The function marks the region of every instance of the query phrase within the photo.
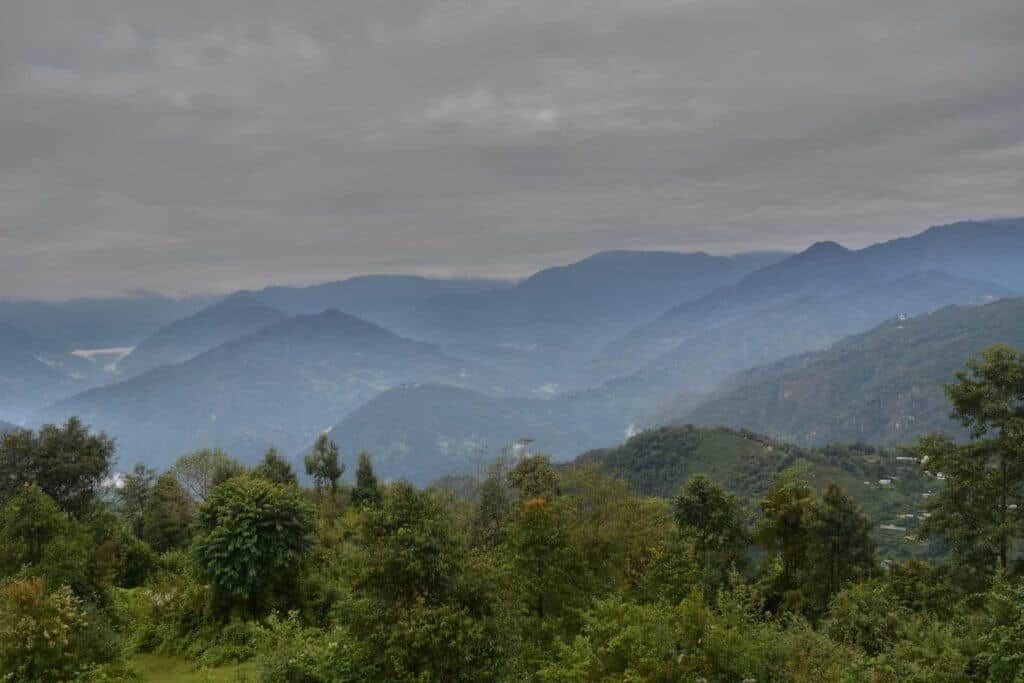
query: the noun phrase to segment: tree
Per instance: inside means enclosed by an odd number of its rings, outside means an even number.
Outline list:
[[[956,373],[957,382],[944,387],[953,405],[953,414],[969,431],[972,443],[958,444],[938,434],[920,439],[917,451],[925,471],[945,478],[945,486],[930,501],[931,516],[923,527],[924,535],[937,534],[949,543],[953,554],[959,564],[981,574],[987,574],[997,567],[1005,571],[1024,530],[1024,522],[1017,504],[1024,501],[1024,355],[1005,345],[996,345],[984,351],[980,359],[969,359],[965,370]]]
[[[356,485],[352,493],[352,502],[356,507],[371,506],[379,506],[382,500],[382,496],[377,479],[373,470],[369,455],[365,450],[358,454],[358,466],[356,476]]]
[[[672,505],[673,517],[680,529],[693,540],[695,553],[706,575],[715,586],[720,586],[732,567],[740,568],[744,563],[750,538],[738,499],[726,490],[703,475],[695,475],[688,480]]]
[[[334,493],[337,489],[338,483],[344,472],[344,465],[339,462],[339,450],[337,444],[328,438],[326,434],[320,434],[313,449],[305,458],[305,465],[306,473],[313,478],[315,487],[319,491],[323,491],[328,488]]]
[[[179,482],[192,497],[201,502],[206,500],[213,488],[224,481],[245,471],[243,466],[220,449],[200,449],[180,457],[171,469]]]
[[[781,584],[788,589],[800,586],[803,572],[808,568],[808,556],[811,543],[810,524],[816,502],[814,492],[806,480],[804,469],[790,468],[778,474],[761,503],[762,519],[757,529],[758,539],[765,548],[776,552],[782,561]]]
[[[360,545],[364,555],[356,582],[358,607],[353,618],[354,632],[376,654],[379,664],[378,680],[467,681],[504,680],[500,673],[508,657],[503,657],[509,637],[497,627],[489,592],[495,582],[473,585],[475,576],[468,576],[465,549],[455,531],[451,514],[436,491],[419,491],[402,481],[388,488],[380,505],[364,507],[360,519]]]
[[[380,507],[367,509],[361,525],[360,543],[367,554],[364,569],[357,585],[383,604],[407,608],[419,600],[436,603],[446,593],[456,571],[457,555],[451,528],[451,520],[446,511],[429,491],[417,491],[411,484],[401,482],[391,486]]]
[[[116,494],[121,504],[123,514],[133,532],[137,536],[142,537],[142,516],[157,476],[156,471],[147,467],[141,463],[136,463],[132,473],[124,478],[123,485],[117,490]]]
[[[151,492],[142,516],[142,538],[158,552],[164,552],[184,547],[188,543],[194,504],[193,499],[172,473],[165,473],[159,477]]]
[[[115,451],[114,441],[102,433],[94,436],[77,418],[71,417],[64,426],[45,425],[36,433],[25,429],[0,435],[0,505],[17,494],[25,483],[34,483],[64,510],[76,516],[82,515],[92,502],[101,483],[109,474]]]
[[[21,492],[6,503],[0,511],[0,574],[8,575],[20,572],[44,578],[49,586],[70,585],[81,595],[94,593],[99,589],[92,565],[92,540],[83,525],[72,518],[35,484],[24,485]]]
[[[297,488],[275,484],[259,477],[234,477],[212,490],[207,501],[199,506],[196,513],[193,554],[199,574],[212,585],[217,603],[227,607],[243,606],[252,617],[262,614],[268,604],[295,602],[299,567],[313,542],[314,512]]]
[[[584,571],[583,563],[566,528],[551,505],[544,498],[535,498],[525,501],[512,538],[516,568],[522,580],[528,608],[534,617],[542,621],[548,618],[560,616],[563,610],[574,603],[581,575]]]
[[[479,502],[472,522],[471,535],[472,543],[477,546],[496,546],[503,542],[507,534],[507,521],[510,510],[510,502],[504,486],[496,478],[490,477],[481,485]]]
[[[67,533],[70,523],[68,516],[56,503],[35,484],[26,484],[18,494],[8,501],[0,510],[0,574],[13,574],[26,565],[31,566],[40,564],[44,558],[44,552],[49,544]]]
[[[829,484],[818,505],[814,509],[809,529],[815,540],[811,549],[813,581],[812,585],[822,592],[826,600],[848,583],[868,577],[876,571],[875,545],[870,535],[871,525],[852,499],[835,484]]]
[[[263,461],[254,469],[254,474],[277,484],[297,486],[298,482],[297,477],[289,462],[279,455],[278,451],[274,448],[271,448],[265,453]]]
[[[559,477],[558,473],[551,464],[549,458],[544,455],[538,455],[523,458],[508,474],[508,479],[510,486],[518,491],[522,501],[538,498],[552,500],[560,494]]]

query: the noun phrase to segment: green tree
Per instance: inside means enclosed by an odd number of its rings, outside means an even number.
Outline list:
[[[137,463],[131,473],[125,477],[122,485],[116,492],[125,519],[136,536],[142,537],[142,519],[144,510],[157,477],[156,471],[147,467],[141,463]]]
[[[72,518],[58,506],[56,502],[35,485],[24,485],[21,492],[0,509],[0,574],[10,575],[20,572],[31,576],[44,577],[48,586],[71,585],[80,595],[93,595],[99,590],[92,560],[93,543],[83,525]]]
[[[505,487],[495,478],[490,477],[481,485],[480,498],[472,521],[471,534],[471,540],[474,546],[495,546],[503,543],[507,535],[507,527],[510,509],[510,501]]]
[[[194,499],[201,502],[206,500],[214,487],[231,477],[245,472],[243,466],[220,449],[200,449],[180,457],[171,469],[179,482]]]
[[[200,575],[211,584],[219,605],[245,607],[251,616],[262,614],[267,606],[278,600],[293,603],[296,599],[300,566],[314,539],[315,517],[313,510],[296,487],[282,486],[257,477],[244,476],[233,478],[213,489],[207,501],[199,506],[196,513],[193,553]]]
[[[921,438],[917,450],[925,471],[945,478],[945,485],[930,501],[931,515],[923,529],[924,535],[937,534],[947,541],[956,560],[962,565],[982,574],[989,574],[995,567],[1007,571],[1024,531],[1024,520],[1018,507],[1024,493],[1024,355],[1005,345],[996,345],[984,351],[980,359],[968,360],[966,370],[956,373],[957,382],[944,387],[953,405],[953,415],[970,431],[971,443],[959,444],[939,435]]]
[[[870,535],[871,525],[852,499],[835,484],[830,484],[815,509],[809,527],[814,540],[811,550],[811,565],[812,585],[827,597],[833,595],[848,583],[862,579],[876,573],[875,545]]]
[[[521,501],[537,498],[552,500],[561,494],[558,473],[552,465],[549,458],[544,455],[537,455],[522,458],[508,474],[509,485],[518,492]]]
[[[524,503],[512,537],[516,569],[522,583],[528,609],[535,618],[542,620],[560,617],[566,608],[574,605],[579,597],[578,588],[582,586],[581,576],[584,572],[584,565],[567,529],[550,503],[543,498],[533,498]]]
[[[1010,581],[1003,573],[999,573],[987,594],[984,615],[979,625],[980,653],[978,658],[987,671],[989,681],[1024,681],[1024,609],[1024,586]]]
[[[93,501],[101,482],[109,475],[115,449],[114,441],[102,433],[94,436],[77,418],[71,417],[64,426],[45,425],[36,433],[26,430],[0,434],[0,505],[17,494],[25,483],[34,483],[64,510],[76,516],[83,514]]]
[[[70,525],[68,515],[46,494],[35,484],[26,484],[19,493],[0,508],[0,573],[7,575],[15,573],[24,565],[39,565],[44,559],[44,552],[49,544],[67,533]]]
[[[352,492],[352,502],[356,507],[373,506],[379,506],[382,500],[382,496],[378,482],[373,470],[369,454],[363,451],[358,454],[358,465],[356,475],[356,485]]]
[[[816,504],[814,491],[806,480],[805,471],[799,468],[791,468],[778,474],[761,503],[762,519],[757,528],[757,538],[762,545],[780,559],[782,572],[777,583],[783,592],[799,589],[804,582],[809,565],[809,558],[813,538],[810,529]]]
[[[416,490],[411,484],[400,482],[391,486],[380,508],[368,508],[361,524],[360,540],[367,557],[358,583],[359,588],[384,604],[406,608],[421,600],[436,602],[446,595],[453,577],[457,572],[458,558],[451,528],[452,521],[444,508],[430,492]]]
[[[172,473],[165,473],[158,478],[150,494],[142,516],[142,538],[158,552],[164,552],[184,547],[188,544],[194,505],[193,499]]]
[[[683,533],[693,539],[695,553],[706,575],[715,587],[722,585],[731,568],[743,568],[748,548],[751,540],[738,499],[726,490],[703,475],[695,475],[688,480],[672,504],[673,518]]]
[[[339,450],[337,444],[328,438],[326,434],[320,434],[312,450],[305,458],[305,465],[306,473],[313,478],[316,489],[322,491],[329,489],[332,493],[336,491],[340,480],[344,472],[344,465],[339,462]]]
[[[274,448],[269,448],[261,462],[254,470],[255,475],[277,484],[298,486],[298,482],[296,474],[288,461],[279,455],[278,451]]]

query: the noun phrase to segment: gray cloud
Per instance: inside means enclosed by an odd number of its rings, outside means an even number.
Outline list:
[[[516,275],[605,248],[677,248],[725,252],[758,248],[797,248],[826,237],[856,246],[957,218],[1024,214],[1024,40],[1024,5],[1017,0],[923,0],[848,2],[812,0],[638,0],[351,2],[232,0],[0,0],[0,296],[65,296],[146,288],[180,292],[314,281],[373,271]]]

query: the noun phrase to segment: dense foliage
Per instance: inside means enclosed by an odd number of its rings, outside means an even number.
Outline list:
[[[302,488],[289,461],[273,451],[250,470],[217,451],[192,452],[162,475],[138,466],[113,490],[103,489],[95,475],[111,468],[112,447],[76,423],[0,437],[7,463],[65,453],[75,466],[31,470],[5,489],[0,525],[0,681],[133,680],[132,655],[154,652],[205,667],[249,661],[262,681],[867,681],[1014,681],[1024,679],[1024,592],[1019,518],[1024,355],[1000,346],[970,364],[946,390],[956,415],[975,438],[967,444],[932,435],[902,455],[861,446],[802,450],[742,432],[685,428],[644,433],[620,449],[592,453],[571,466],[554,466],[544,455],[509,456],[492,463],[485,478],[443,488],[378,481],[369,454],[361,454],[354,487],[343,482],[338,447],[325,436],[306,463],[315,488]],[[904,505],[915,495],[927,508],[921,526],[901,532],[907,545],[918,547],[917,532],[933,537],[929,562],[880,554],[878,513],[892,515],[889,497]],[[874,483],[902,463],[900,485]]]

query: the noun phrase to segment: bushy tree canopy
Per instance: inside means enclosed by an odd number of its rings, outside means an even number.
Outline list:
[[[313,543],[314,511],[296,488],[273,483],[258,477],[242,476],[232,478],[212,490],[206,502],[199,506],[196,513],[193,553],[199,573],[211,583],[220,598],[229,603],[242,604],[255,613],[261,612],[266,603],[276,597],[293,595],[298,577],[297,567],[301,565],[304,555]]]

